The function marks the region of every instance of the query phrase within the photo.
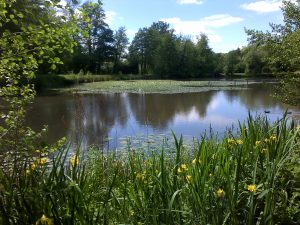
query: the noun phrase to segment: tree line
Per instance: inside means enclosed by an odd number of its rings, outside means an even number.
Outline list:
[[[246,30],[250,41],[247,46],[224,53],[215,53],[209,45],[209,40],[206,34],[200,34],[194,38],[176,34],[169,24],[161,21],[155,22],[148,27],[139,28],[130,44],[126,32],[126,27],[121,27],[114,32],[105,21],[106,17],[101,0],[95,1],[88,0],[80,2],[76,0],[67,0],[67,6],[61,6],[59,0],[46,1],[42,0],[12,0],[13,8],[9,8],[5,2],[0,7],[4,8],[0,16],[5,21],[0,24],[0,33],[10,32],[16,34],[24,34],[25,29],[34,29],[38,25],[44,26],[47,32],[55,27],[64,32],[60,34],[60,39],[50,41],[45,39],[35,43],[30,43],[30,52],[34,50],[36,45],[40,47],[37,57],[37,74],[57,73],[62,74],[137,74],[151,76],[155,78],[195,79],[205,77],[216,77],[223,75],[230,77],[237,74],[243,74],[251,76],[256,76],[264,74],[284,74],[290,79],[295,78],[297,82],[291,81],[290,83],[300,84],[295,74],[299,74],[299,0],[295,2],[289,1],[283,1],[282,11],[284,16],[284,25],[271,24],[271,31],[265,33],[253,30]],[[43,43],[51,44],[46,55],[45,48],[41,47]],[[59,48],[60,42],[69,43],[65,48]],[[287,87],[285,93],[291,92]],[[291,89],[298,90],[298,86]],[[52,32],[47,35],[51,38]],[[38,33],[41,37],[44,33]],[[7,19],[6,13],[10,15]]]
[[[248,75],[257,75],[270,73],[270,70],[266,62],[265,57],[267,53],[265,49],[254,44],[225,53],[215,53],[209,45],[209,40],[206,34],[200,34],[193,41],[191,37],[176,35],[174,29],[170,28],[169,24],[161,21],[155,22],[148,27],[140,28],[130,44],[126,32],[126,27],[121,27],[114,32],[105,21],[106,16],[101,0],[95,1],[88,0],[82,3],[73,0],[68,2],[67,7],[59,7],[59,3],[53,10],[52,14],[39,17],[46,22],[55,22],[59,21],[60,24],[68,24],[72,23],[74,27],[72,35],[65,39],[72,39],[75,45],[71,53],[60,50],[56,52],[57,56],[60,60],[61,65],[55,65],[51,62],[42,63],[39,67],[39,74],[53,73],[110,74],[134,74],[149,75],[158,78],[176,78],[181,79],[190,78],[213,77],[223,74],[230,76],[237,73],[244,73]],[[37,15],[43,11],[44,7],[36,7],[35,10],[39,11]],[[39,0],[35,4],[39,5]],[[20,2],[20,7],[23,7]]]

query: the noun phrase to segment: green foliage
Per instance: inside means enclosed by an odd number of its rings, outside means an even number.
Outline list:
[[[69,63],[70,70],[76,73],[83,69],[87,74],[87,72],[98,73],[102,72],[101,67],[106,62],[112,62],[114,57],[114,46],[113,48],[114,41],[113,32],[105,22],[105,13],[102,6],[102,1],[99,0],[95,2],[90,0],[85,2],[77,8],[79,12],[76,16],[77,28],[77,32],[74,38],[76,40],[77,46],[75,53],[72,56],[73,59]]]
[[[300,48],[299,50],[300,32],[300,0],[295,1],[283,1],[282,11],[284,16],[284,24],[282,25],[271,24],[271,32],[264,33],[260,31],[248,30],[245,32],[250,36],[249,40],[252,42],[264,47],[268,53],[267,61],[271,68],[274,74],[276,74],[281,80],[277,95],[279,98],[285,102],[297,105],[300,104],[300,91],[299,60]]]
[[[255,118],[249,117],[247,122],[240,125],[238,132],[228,132],[223,139],[217,139],[211,134],[209,138],[204,137],[190,144],[184,143],[184,139],[175,137],[172,145],[166,138],[157,143],[153,151],[146,142],[140,146],[133,146],[128,141],[127,152],[105,153],[93,148],[83,158],[78,151],[70,155],[63,140],[56,147],[61,151],[49,160],[40,154],[30,163],[23,163],[21,169],[13,176],[1,167],[0,174],[0,217],[5,224],[35,224],[43,215],[55,224],[213,224],[300,224],[299,207],[299,163],[298,159],[300,134],[299,127],[294,127],[293,122],[284,118],[272,125],[264,118]]]
[[[137,67],[140,74],[146,74],[155,75],[161,78],[180,78],[201,77],[214,74],[215,72],[214,65],[215,67],[215,55],[208,45],[208,37],[204,34],[200,35],[196,44],[193,43],[190,38],[181,37],[174,34],[174,30],[169,28],[169,24],[160,21],[152,24],[149,28],[140,29],[134,38],[129,48],[129,62]]]
[[[125,27],[121,27],[115,32],[114,37],[114,49],[115,47],[114,54],[114,73],[118,73],[120,68],[119,69],[122,60],[124,59],[126,55],[125,52],[127,48],[128,43],[128,39],[126,34],[126,30]]]
[[[45,61],[49,62],[53,70],[62,61],[56,56],[56,52],[63,51],[68,51],[73,48],[73,43],[70,38],[73,29],[72,24],[63,21],[53,16],[54,7],[56,2],[46,2],[42,1],[34,3],[28,1],[28,5],[24,5],[19,1],[6,1],[2,1],[0,12],[1,16],[1,26],[0,49],[1,53],[0,58],[0,79],[4,84],[0,90],[0,97],[3,99],[6,110],[1,113],[1,118],[4,119],[5,125],[0,127],[0,132],[1,142],[0,144],[1,152],[8,152],[13,151],[18,154],[23,152],[27,154],[36,148],[35,137],[41,136],[24,125],[24,121],[27,105],[32,102],[35,94],[32,84],[32,80],[34,77],[39,65]],[[33,17],[34,13],[41,14],[48,17],[43,18],[49,22]]]

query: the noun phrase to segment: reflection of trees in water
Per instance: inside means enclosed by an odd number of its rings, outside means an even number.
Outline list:
[[[69,112],[68,108],[71,103],[72,105],[73,99],[66,96],[44,96],[42,97],[37,97],[33,105],[31,105],[28,111],[26,120],[29,125],[36,131],[40,131],[44,125],[48,125],[47,141],[52,143],[62,137],[66,136],[70,127],[69,125],[71,121],[72,117]]]
[[[44,124],[48,124],[49,130],[46,141],[53,142],[64,136],[68,136],[71,140],[72,143],[93,144],[102,144],[104,139],[108,136],[110,129],[117,123],[122,126],[126,125],[128,114],[126,107],[126,103],[121,95],[118,94],[114,95],[86,95],[42,97],[36,99],[36,101],[28,114],[28,123],[36,130],[41,129]]]
[[[72,111],[76,114],[70,124],[72,127],[68,130],[72,131],[70,136],[74,138],[77,142],[82,142],[86,144],[102,144],[105,138],[108,137],[108,134],[112,127],[117,123],[122,126],[126,124],[128,116],[128,113],[126,109],[126,104],[123,97],[119,94],[106,94],[102,95],[86,95],[78,97],[78,98],[73,105]]]
[[[257,85],[252,85],[250,88],[253,90],[240,90],[224,91],[226,99],[230,102],[232,102],[238,100],[240,104],[244,105],[251,110],[263,109],[272,108],[277,108],[282,106],[282,103],[271,97],[272,91],[273,90],[271,85],[265,85],[259,84]]]
[[[195,93],[173,94],[133,94],[129,95],[129,98],[131,109],[137,121],[138,121],[142,124],[148,124],[156,128],[164,129],[168,124],[176,115],[181,114],[187,114],[194,108],[195,108],[200,117],[205,117],[206,113],[207,107],[216,92],[203,92],[199,93]]]

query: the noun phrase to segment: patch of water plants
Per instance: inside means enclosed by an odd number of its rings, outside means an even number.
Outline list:
[[[101,93],[105,92],[120,93],[159,93],[163,94],[178,93],[182,93],[199,92],[215,90],[238,90],[249,87],[247,85],[258,83],[262,83],[262,81],[258,81],[238,80],[229,81],[223,80],[199,81],[187,81],[165,80],[131,80],[127,81],[109,81],[101,82],[87,83],[76,86],[72,88],[67,88],[59,91],[67,92],[88,93]]]
[[[228,131],[223,139],[218,139],[211,135],[205,136],[186,145],[183,138],[174,136],[171,145],[170,140],[162,139],[154,148],[147,148],[148,144],[134,145],[127,141],[125,151],[104,153],[98,149],[92,148],[83,156],[79,149],[74,153],[68,152],[68,145],[61,141],[55,153],[48,155],[37,149],[35,156],[28,159],[1,163],[0,178],[0,224],[150,224],[234,224],[300,224],[300,218],[300,185],[299,152],[300,128],[285,117],[271,125],[265,117],[252,118],[250,115],[247,121],[239,125],[239,131],[234,133]]]

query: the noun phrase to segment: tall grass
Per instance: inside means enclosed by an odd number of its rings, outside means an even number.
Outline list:
[[[238,133],[234,135],[230,132],[221,140],[204,137],[190,145],[185,145],[183,138],[174,136],[174,147],[170,150],[164,142],[159,143],[155,151],[144,149],[133,149],[129,144],[127,152],[105,154],[97,149],[91,149],[87,156],[81,157],[79,150],[71,156],[65,145],[52,159],[42,160],[38,156],[33,162],[24,162],[20,168],[18,176],[11,176],[11,172],[2,168],[0,175],[0,223],[7,224],[71,224],[222,224],[300,224],[299,205],[299,185],[296,181],[294,169],[299,167],[299,147],[300,129],[295,127],[294,123],[284,118],[273,124],[269,124],[266,118],[252,118],[250,115],[246,123],[240,124]]]

